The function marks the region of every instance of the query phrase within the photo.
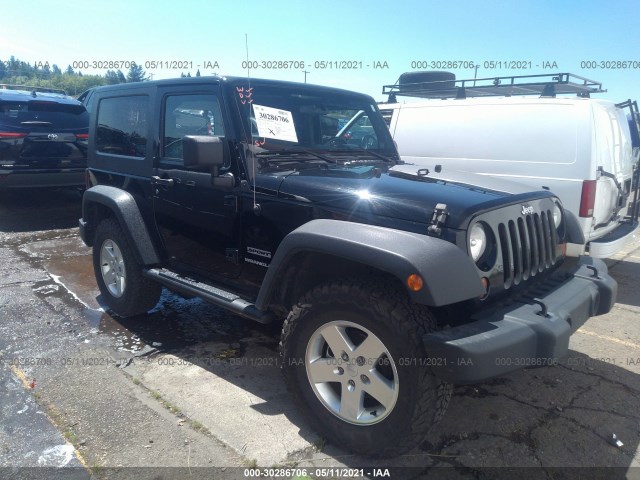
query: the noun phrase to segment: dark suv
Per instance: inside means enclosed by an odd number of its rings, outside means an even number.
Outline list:
[[[18,187],[84,187],[85,178],[89,115],[81,103],[66,95],[64,91],[35,87],[0,85],[0,189]]]
[[[591,316],[609,312],[615,300],[617,286],[600,260],[564,258],[566,242],[581,242],[579,224],[551,192],[518,192],[518,187],[482,177],[402,164],[375,101],[369,96],[331,88],[269,80],[203,77],[101,87],[93,90],[88,157],[91,187],[84,194],[80,233],[86,245],[93,246],[93,262],[103,301],[114,312],[124,317],[143,314],[157,303],[162,287],[200,298],[258,322],[282,322],[281,361],[287,383],[317,429],[336,445],[362,454],[395,455],[417,446],[446,410],[454,384],[475,382],[525,367],[550,365],[567,352],[569,336]],[[352,142],[352,125],[367,125],[366,141]]]

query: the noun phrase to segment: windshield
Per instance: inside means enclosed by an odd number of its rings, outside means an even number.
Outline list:
[[[374,102],[360,96],[321,89],[299,88],[289,86],[258,85],[250,87],[238,85],[234,87],[236,92],[236,101],[241,114],[245,132],[250,132],[252,143],[260,148],[262,152],[303,151],[311,152],[354,151],[368,150],[373,154],[379,154],[391,157],[396,155],[395,146]]]

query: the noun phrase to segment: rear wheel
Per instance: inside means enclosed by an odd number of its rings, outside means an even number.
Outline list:
[[[140,265],[137,263],[131,247],[118,222],[111,217],[102,221],[96,229],[93,251],[93,261],[96,280],[104,301],[113,312],[124,317],[132,316],[145,313],[157,304],[161,291],[160,285],[144,277]]]
[[[367,282],[355,280],[326,283],[308,292],[292,310],[284,324],[281,347],[284,374],[290,388],[318,431],[337,446],[360,454],[384,456],[399,455],[419,445],[430,429],[444,414],[451,395],[452,387],[431,375],[424,361],[426,357],[421,340],[423,334],[435,328],[435,320],[428,310],[411,304],[405,294],[382,282]]]

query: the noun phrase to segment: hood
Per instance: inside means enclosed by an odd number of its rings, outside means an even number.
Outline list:
[[[332,211],[354,221],[382,225],[386,224],[383,218],[401,220],[422,224],[429,224],[436,204],[447,204],[449,215],[446,226],[450,228],[464,229],[473,215],[509,204],[552,195],[547,192],[523,193],[518,183],[508,188],[497,189],[497,182],[489,182],[493,188],[481,186],[483,176],[475,175],[479,178],[470,184],[465,183],[466,173],[456,176],[456,181],[440,176],[418,175],[419,167],[403,165],[389,169],[373,166],[332,165],[324,168],[311,168],[293,172],[285,176],[279,187],[279,196]]]
[[[440,166],[440,172],[436,172],[437,159],[434,159],[433,166],[427,168],[429,172],[428,177],[450,183],[458,184],[476,188],[493,190],[499,192],[514,194],[521,194],[531,192],[531,186],[514,181],[504,179],[482,174],[453,170]],[[425,167],[407,163],[394,166],[390,171],[394,174],[395,173],[407,175],[418,175],[418,171],[424,172]]]

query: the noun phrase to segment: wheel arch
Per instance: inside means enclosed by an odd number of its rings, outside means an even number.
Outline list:
[[[260,309],[265,309],[273,303],[285,302],[284,307],[298,300],[300,292],[332,277],[375,273],[392,278],[401,283],[404,290],[415,303],[436,306],[448,305],[481,296],[484,292],[477,271],[468,256],[455,245],[446,241],[424,235],[375,226],[335,220],[320,219],[311,221],[288,234],[278,248],[263,282],[255,305]],[[418,293],[407,289],[405,279],[414,272],[424,279],[424,286]]]
[[[84,192],[82,204],[81,235],[83,240],[87,246],[93,246],[96,227],[101,220],[110,216],[116,218],[133,249],[136,260],[140,265],[154,265],[160,262],[159,255],[144,221],[143,216],[134,198],[129,192],[115,187],[103,185],[97,185]]]

